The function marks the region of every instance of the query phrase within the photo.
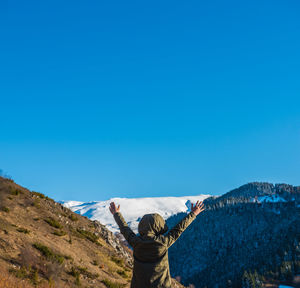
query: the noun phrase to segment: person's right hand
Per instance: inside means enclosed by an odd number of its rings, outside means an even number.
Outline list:
[[[193,202],[191,205],[191,210],[196,216],[198,215],[205,210],[205,205],[204,207],[203,201],[199,201],[199,199],[194,206]]]
[[[120,211],[120,205],[116,206],[117,205],[113,202],[111,202],[110,205],[109,209],[112,214],[114,215],[115,213]]]

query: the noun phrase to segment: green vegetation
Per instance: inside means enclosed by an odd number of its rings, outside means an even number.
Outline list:
[[[77,268],[76,270],[76,268],[77,267],[72,267],[69,273],[68,274],[74,277],[76,277],[78,275],[79,277],[80,273]]]
[[[39,243],[35,243],[34,242],[33,247],[40,251],[45,258],[50,261],[60,263],[58,264],[62,264],[64,262],[65,256],[59,254],[55,254],[51,249],[46,246]]]
[[[23,266],[19,269],[15,269],[17,268],[11,269],[8,271],[13,274],[14,274],[15,277],[22,279],[26,279],[30,280],[31,283],[36,286],[37,284],[38,286],[39,279],[38,275],[38,271],[36,269],[32,269],[30,266],[27,270],[27,268]]]
[[[52,233],[57,236],[62,236],[66,235],[66,232],[62,230],[58,231],[57,230]]]
[[[19,268],[21,269],[10,269],[9,272],[14,274],[17,278],[26,279],[27,277],[27,269],[24,267]]]
[[[262,288],[263,286],[263,281],[265,280],[263,276],[258,274],[256,270],[254,272],[246,271],[244,273],[242,277],[242,287],[257,288]]]
[[[11,195],[15,195],[16,196],[22,193],[23,192],[19,189],[12,187],[10,187],[10,191]]]
[[[38,279],[39,281],[38,275],[38,271],[36,270],[35,269],[31,275],[31,278],[30,279],[33,284],[36,285],[38,284]]]
[[[117,270],[117,273],[124,278],[127,278],[128,277],[127,273],[123,270]]]
[[[31,194],[38,197],[42,199],[45,199],[50,201],[55,202],[53,199],[49,197],[44,195],[44,194],[39,192],[31,191]]]
[[[7,207],[2,207],[1,210],[7,213],[11,212],[9,211],[11,210]]]
[[[16,229],[18,230],[17,231],[21,233],[29,234],[30,232],[31,231],[25,228],[20,227]]]
[[[123,259],[113,256],[112,255],[111,260],[117,264],[118,265],[122,267],[124,264],[124,263]]]
[[[71,256],[67,255],[63,255],[64,258],[68,260],[73,260],[73,258]]]
[[[97,260],[93,260],[92,263],[92,265],[96,266],[100,265],[99,264]]]
[[[76,275],[75,284],[75,285],[80,286],[81,286],[80,277],[80,275]]]
[[[83,237],[94,243],[97,243],[95,244],[100,245],[100,243],[98,241],[99,237],[97,236],[93,233],[89,231],[77,228],[77,232]]]
[[[68,273],[70,275],[74,277],[75,277],[75,283],[78,287],[79,286],[81,285],[80,280],[80,275],[82,275],[91,279],[95,279],[99,277],[99,274],[94,274],[88,271],[87,268],[78,266],[74,267],[74,265]]]
[[[45,218],[45,222],[49,224],[51,226],[55,228],[61,229],[63,228],[62,226],[58,221],[51,217],[50,217],[46,219]]]
[[[76,267],[80,274],[81,274],[91,279],[95,279],[99,277],[99,274],[95,273],[95,274],[88,271],[87,268],[78,266]]]
[[[76,222],[74,221],[78,221],[78,217],[76,215],[72,214],[70,214],[69,217],[70,220]]]
[[[68,274],[74,277],[75,277],[75,283],[77,286],[81,286],[80,279],[80,272],[74,267],[73,266]]]
[[[111,288],[121,288],[125,286],[126,285],[114,282],[109,281],[111,280],[105,279],[103,280],[102,281],[102,282],[106,287]]]
[[[40,208],[40,203],[39,199],[34,199],[33,203],[31,205],[35,207]]]
[[[42,199],[46,198],[45,197],[45,195],[41,193],[33,191],[31,193],[36,196]]]

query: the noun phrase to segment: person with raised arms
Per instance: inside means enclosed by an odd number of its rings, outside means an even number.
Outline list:
[[[110,211],[113,215],[115,220],[119,227],[121,232],[129,244],[132,246],[134,259],[133,273],[131,283],[131,288],[171,288],[171,281],[168,257],[168,249],[179,237],[182,233],[196,218],[196,216],[205,210],[203,202],[198,201],[195,205],[191,204],[191,212],[174,227],[169,231],[164,219],[157,213],[144,215],[140,221],[138,227],[139,235],[136,235],[131,229],[125,221],[120,211],[120,205],[117,206],[114,202],[111,202],[109,207]]]

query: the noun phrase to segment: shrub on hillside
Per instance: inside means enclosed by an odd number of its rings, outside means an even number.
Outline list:
[[[103,281],[102,279],[102,283],[107,287],[110,288],[121,288],[125,286],[125,285],[120,283],[109,281],[111,280],[105,279]]]
[[[77,275],[83,275],[88,278],[93,279],[95,279],[99,277],[99,274],[95,273],[92,273],[88,271],[86,267],[74,266],[73,266],[70,271],[69,274],[76,278],[79,276]]]
[[[98,244],[96,245],[101,245],[98,241],[99,237],[95,235],[95,234],[89,231],[77,228],[77,232],[82,236],[80,237],[83,237],[94,243]]]
[[[58,264],[62,264],[64,261],[65,257],[62,255],[54,253],[51,249],[44,245],[39,243],[35,243],[34,242],[33,247],[40,251],[45,258],[50,261],[54,261],[60,263]]]
[[[62,236],[66,235],[66,232],[62,230],[58,231],[57,230],[52,233],[57,236]]]
[[[37,285],[33,285],[30,280],[26,280],[21,278],[17,278],[14,274],[14,272],[9,273],[9,271],[8,271],[2,267],[0,267],[0,287],[3,288],[32,288],[36,287],[43,288],[50,288],[57,287],[52,284],[54,283],[46,283],[41,281],[38,283],[38,287]],[[62,285],[64,286],[60,286],[60,288],[65,288],[70,287],[66,285]]]
[[[33,286],[29,283],[23,282],[25,281],[21,279],[17,279],[13,274],[9,274],[8,272],[3,269],[1,269],[0,274],[0,287],[5,288],[32,288]],[[47,286],[42,286],[45,287],[49,287]],[[41,285],[40,287],[42,287]]]
[[[117,270],[117,273],[124,278],[127,278],[128,277],[127,273],[123,270]]]
[[[73,214],[70,214],[69,217],[70,220],[74,221],[78,221],[78,217]]]
[[[97,260],[93,260],[92,263],[92,265],[97,266],[99,265],[99,262]]]
[[[124,262],[123,259],[113,256],[112,255],[111,260],[114,262],[118,265],[122,267],[124,266]]]
[[[52,202],[55,202],[53,199],[43,194],[43,193],[32,191],[31,194],[38,197],[42,199],[44,199],[48,200]]]
[[[31,232],[29,230],[25,228],[20,227],[16,229],[18,230],[17,231],[21,233],[29,234]]]
[[[10,187],[10,194],[13,195],[17,196],[18,195],[22,193],[22,191],[20,189],[12,187]]]
[[[32,193],[31,191],[32,195],[34,195],[40,198],[44,199],[45,197],[45,195],[39,192],[32,191]]]
[[[49,224],[51,226],[55,228],[61,229],[63,228],[62,226],[58,221],[51,217],[50,217],[46,219],[45,218],[45,222]]]
[[[12,273],[16,276],[15,277],[22,279],[26,279],[30,281],[34,286],[38,285],[39,281],[38,271],[35,269],[29,268],[31,267],[27,268],[23,266],[22,267],[18,269],[18,268],[11,269],[8,271]]]
[[[34,199],[34,201],[30,204],[35,207],[40,208],[40,200],[38,199]]]
[[[9,213],[10,211],[11,210],[7,207],[3,207],[0,209],[4,212]]]

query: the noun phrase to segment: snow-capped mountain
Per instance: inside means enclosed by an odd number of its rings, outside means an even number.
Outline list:
[[[113,232],[118,232],[118,227],[112,215],[109,210],[109,205],[113,200],[116,204],[120,205],[122,214],[129,225],[137,233],[138,222],[144,214],[154,213],[158,213],[165,219],[178,213],[188,211],[190,208],[190,204],[195,202],[198,200],[202,201],[212,195],[199,195],[197,196],[169,197],[137,198],[114,198],[104,201],[83,202],[73,201],[60,201],[64,206],[79,214],[87,217],[93,220],[98,220]]]

